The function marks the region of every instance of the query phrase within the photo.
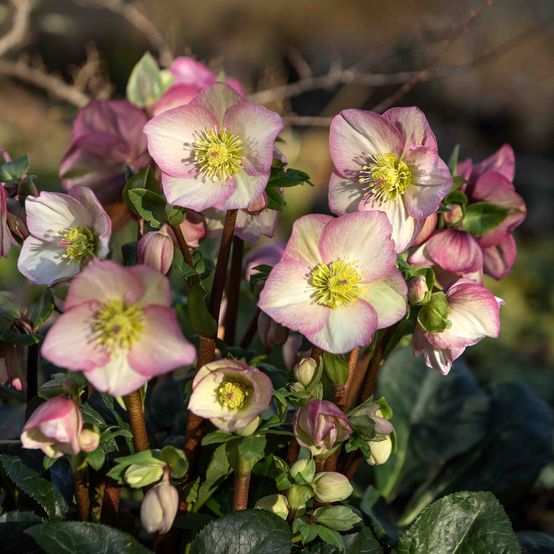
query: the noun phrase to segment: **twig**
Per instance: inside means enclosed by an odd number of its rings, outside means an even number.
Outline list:
[[[129,416],[130,425],[133,436],[134,444],[137,451],[149,450],[149,441],[145,423],[140,392],[137,390],[123,397],[124,402]]]
[[[12,0],[10,1],[15,11],[13,16],[12,25],[9,31],[4,36],[0,38],[0,57],[3,56],[11,50],[22,44],[25,40],[28,32],[31,13],[36,3],[36,0]]]
[[[334,385],[334,402],[343,412],[347,407],[347,401],[349,394],[349,392],[357,365],[360,353],[360,348],[358,347],[351,350],[348,360],[348,376],[346,382],[342,385]]]
[[[244,250],[244,241],[240,238],[234,235],[233,239],[232,254],[229,281],[227,292],[227,302],[224,325],[225,330],[224,337],[224,342],[228,345],[234,345],[235,341],[240,295],[240,288],[242,272],[242,262]]]
[[[183,255],[184,260],[189,266],[194,267],[193,261],[188,244],[187,245],[186,239],[181,230],[179,226],[173,226],[172,229],[176,237],[178,244]]]

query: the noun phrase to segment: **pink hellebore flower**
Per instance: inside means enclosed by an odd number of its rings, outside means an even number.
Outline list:
[[[177,57],[171,65],[170,70],[174,79],[172,85],[156,103],[153,107],[153,113],[155,116],[168,110],[177,107],[187,104],[202,90],[218,80],[218,76],[203,64],[190,57]],[[240,82],[232,78],[226,78],[225,82],[239,94],[244,95],[244,89]]]
[[[413,346],[415,355],[422,354],[427,366],[440,370],[444,375],[450,371],[453,361],[462,355],[466,347],[475,344],[485,337],[497,338],[500,330],[500,312],[499,308],[501,301],[485,288],[468,280],[461,279],[449,287],[446,293],[449,326],[441,332],[426,332],[418,322],[413,337]]]
[[[314,344],[331,353],[345,353],[356,347],[369,344],[376,330],[387,327],[400,320],[406,312],[407,285],[396,266],[396,256],[391,236],[391,226],[385,214],[374,211],[347,214],[337,218],[325,215],[308,215],[296,220],[282,259],[272,270],[260,296],[259,307],[279,323],[303,334]]]
[[[174,311],[171,307],[171,290],[167,278],[151,268],[143,265],[124,267],[110,261],[93,261],[71,282],[65,304],[65,312],[57,320],[48,333],[42,347],[42,354],[44,358],[57,365],[73,371],[83,371],[89,382],[98,390],[116,396],[122,396],[139,388],[154,376],[165,374],[180,366],[192,364],[195,358],[195,349],[183,336]]]
[[[143,111],[123,100],[94,100],[80,110],[74,122],[70,146],[60,165],[60,175],[64,189],[69,190],[76,186],[90,187],[96,194],[103,205],[123,201],[121,196],[125,181],[125,169],[127,165],[135,172],[141,169],[148,164],[149,158],[146,148],[146,138],[141,131],[149,119]]]
[[[170,235],[170,227],[166,224],[158,231],[153,231],[145,233],[138,242],[137,253],[137,260],[139,264],[144,264],[164,274],[168,273],[172,264],[175,250],[173,239]]]
[[[188,104],[168,111],[153,118],[144,128],[148,141],[149,152],[162,171],[162,186],[167,200],[172,204],[200,211],[209,208],[217,208],[221,210],[247,208],[264,190],[269,178],[273,155],[273,143],[283,126],[282,118],[277,114],[263,107],[251,103],[224,83],[215,83],[204,90]]]
[[[436,139],[423,113],[417,107],[388,109],[383,115],[356,109],[346,109],[332,119],[330,134],[330,149],[335,168],[329,187],[329,202],[331,210],[338,215],[358,210],[378,210],[386,213],[392,225],[396,251],[401,252],[411,245],[421,230],[425,219],[437,210],[442,200],[451,188],[452,180],[448,167],[439,157]]]
[[[21,434],[21,440],[23,448],[32,449],[41,449],[45,455],[51,458],[57,458],[65,454],[74,455],[80,453],[79,438],[83,425],[81,413],[75,403],[70,399],[63,397],[56,397],[48,400],[37,408],[26,423]]]
[[[27,226],[30,234],[24,241],[18,261],[18,270],[33,282],[49,286],[78,274],[84,265],[93,257],[104,258],[108,255],[111,232],[111,221],[92,191],[85,187],[77,187],[68,194],[45,192],[36,197],[28,196],[25,203],[27,218]]]
[[[293,422],[293,429],[299,444],[310,449],[313,455],[318,455],[326,452],[338,443],[342,442],[348,439],[352,432],[346,416],[334,403],[324,400],[312,400],[300,408],[299,408],[295,414]]]
[[[258,416],[268,408],[272,397],[272,384],[270,379],[260,370],[250,367],[244,362],[236,360],[222,359],[205,365],[198,371],[193,381],[193,392],[189,402],[189,409],[195,414],[208,419],[218,428],[230,432],[243,429],[253,422]]]

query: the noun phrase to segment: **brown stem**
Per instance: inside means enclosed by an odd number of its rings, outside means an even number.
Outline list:
[[[384,360],[383,355],[386,339],[384,334],[378,341],[372,356],[368,365],[366,380],[363,387],[360,399],[365,400],[371,396],[374,392],[375,386],[377,379],[378,371]]]
[[[249,472],[244,472],[236,471],[234,481],[233,506],[233,510],[237,511],[240,510],[246,510],[248,507],[248,498],[251,473]]]
[[[348,360],[348,374],[346,382],[342,385],[334,385],[334,402],[341,410],[345,411],[347,408],[349,392],[356,369],[360,353],[360,348],[356,346],[350,353]]]
[[[287,464],[291,465],[296,462],[299,454],[300,446],[296,438],[292,437],[289,443],[286,460]]]
[[[240,343],[240,347],[244,349],[248,348],[254,337],[257,331],[258,327],[258,318],[261,310],[257,307]]]
[[[106,476],[105,481],[100,518],[101,523],[111,526],[116,526],[118,514],[119,509],[120,495],[121,490],[116,481]]]
[[[340,467],[339,471],[343,474],[350,480],[352,480],[356,472],[363,457],[360,451],[352,452],[346,455],[343,462]]]
[[[123,397],[124,402],[129,416],[130,425],[133,436],[134,444],[137,451],[149,450],[149,441],[145,423],[141,397],[139,390],[137,390]]]
[[[181,252],[185,261],[189,266],[193,267],[193,262],[189,247],[184,236],[180,227],[178,226],[171,226],[174,233]]]
[[[90,517],[90,503],[88,485],[88,469],[86,465],[83,467],[76,469],[74,474],[75,484],[75,494],[80,522],[81,521],[88,521]]]
[[[244,250],[244,241],[240,238],[234,235],[233,242],[231,263],[227,297],[227,303],[224,326],[225,327],[224,342],[228,345],[234,345],[235,341],[237,322],[240,294],[240,287],[242,272],[242,261]]]
[[[28,347],[27,352],[27,357],[26,380],[27,384],[26,393],[26,403],[25,418],[28,419],[32,413],[31,402],[37,395],[38,388],[39,344],[33,344]]]

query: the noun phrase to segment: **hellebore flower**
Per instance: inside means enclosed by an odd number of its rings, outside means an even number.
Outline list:
[[[304,387],[308,387],[312,382],[317,374],[318,363],[313,358],[309,357],[305,357],[300,360],[294,367],[294,375],[297,381],[303,385]]]
[[[161,534],[167,533],[171,528],[177,513],[179,502],[179,495],[177,489],[168,482],[165,478],[164,480],[147,491],[141,504],[140,515],[142,526],[149,533],[153,533],[157,532]]]
[[[80,452],[79,436],[82,430],[82,416],[74,401],[60,396],[48,400],[39,406],[33,413],[24,426],[21,438],[23,448],[32,449],[41,449],[45,455],[51,458],[58,458],[65,454],[75,455]]]
[[[420,312],[417,325],[413,335],[413,348],[416,356],[422,354],[427,366],[440,370],[444,375],[449,372],[453,361],[463,354],[466,347],[475,344],[485,337],[498,337],[500,329],[500,301],[487,289],[469,280],[461,279],[448,288],[445,295],[441,294],[441,302],[437,302],[435,307],[433,300],[427,305],[423,307],[422,312],[431,304],[431,312],[425,313]]]
[[[370,457],[365,459],[369,465],[380,465],[385,463],[389,458],[392,452],[392,438],[388,435],[383,438],[384,439],[378,440],[367,441],[371,451]]]
[[[81,271],[84,265],[93,257],[104,258],[108,255],[111,232],[111,221],[93,192],[85,187],[78,187],[66,194],[49,192],[42,192],[38,197],[28,196],[25,203],[27,218],[27,224],[30,234],[24,241],[18,261],[18,270],[34,283],[50,286],[62,280],[72,277]]]
[[[260,312],[258,319],[258,334],[263,345],[269,348],[273,348],[278,346],[282,346],[286,341],[289,333],[288,329],[273,320],[264,312]]]
[[[89,382],[98,390],[116,396],[123,396],[139,388],[154,376],[167,373],[180,366],[191,364],[195,358],[195,349],[183,336],[174,311],[171,307],[171,290],[167,278],[151,268],[141,265],[130,267],[123,267],[111,261],[93,261],[70,284],[65,303],[65,312],[56,321],[46,336],[41,352],[44,358],[59,366],[74,371],[83,371]]]
[[[413,243],[423,226],[425,219],[437,210],[442,200],[451,188],[452,180],[448,167],[440,158],[438,154],[436,139],[423,113],[417,107],[405,108],[393,108],[380,115],[366,111],[354,109],[344,110],[332,119],[330,133],[330,150],[335,168],[329,184],[329,203],[331,210],[338,215],[357,210],[378,210],[386,213],[392,225],[392,237],[395,242],[397,252],[402,252]]]
[[[223,359],[206,364],[197,372],[192,385],[193,389],[188,408],[195,414],[208,419],[217,427],[222,430],[232,432],[244,429],[269,407],[272,396],[272,382],[264,373],[257,369],[249,366],[243,361]]]
[[[204,90],[188,104],[165,112],[153,118],[144,128],[148,141],[149,152],[162,171],[162,186],[167,200],[172,204],[200,211],[209,208],[217,208],[221,210],[247,208],[264,190],[269,178],[273,155],[273,143],[283,126],[282,117],[263,107],[251,103],[224,83],[215,83]]]
[[[391,226],[385,214],[373,211],[347,214],[337,218],[324,215],[308,215],[296,220],[282,259],[272,270],[261,293],[258,306],[279,323],[303,334],[314,344],[329,352],[339,354],[370,343],[376,330],[387,327],[401,319],[406,311],[407,286],[396,266],[396,257],[391,236]]]
[[[309,448],[313,455],[318,455],[326,452],[335,446],[335,444],[342,442],[348,439],[352,431],[345,414],[336,405],[329,401],[321,400],[312,400],[299,408],[295,414],[293,422],[293,429],[298,442],[303,446]]]
[[[122,201],[122,192],[125,182],[126,165],[136,172],[148,164],[149,158],[146,148],[146,139],[142,131],[148,119],[144,112],[124,100],[94,100],[80,110],[74,122],[70,146],[60,165],[60,175],[63,187],[68,191],[77,186],[86,186],[93,190],[103,205]]]
[[[100,435],[96,431],[89,429],[83,429],[80,433],[78,437],[78,441],[81,451],[89,453],[92,452],[98,448],[100,441]]]
[[[155,269],[163,274],[167,274],[172,264],[175,250],[173,240],[169,233],[169,227],[166,223],[159,231],[153,231],[145,233],[138,242],[137,253],[137,257],[138,263],[146,265]]]
[[[312,485],[316,499],[321,502],[337,502],[342,501],[349,497],[353,492],[353,488],[347,477],[337,472],[321,472],[316,474]]]

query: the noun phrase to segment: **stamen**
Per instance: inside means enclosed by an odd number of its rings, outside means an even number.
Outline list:
[[[246,385],[235,381],[224,381],[218,388],[217,392],[218,396],[218,400],[221,405],[232,410],[239,410],[243,408],[249,395],[249,391]]]
[[[240,138],[224,130],[206,130],[201,133],[200,137],[193,145],[193,156],[194,162],[200,169],[200,174],[208,179],[215,181],[219,181],[227,179],[239,171],[242,167],[242,142]]]
[[[74,226],[65,231],[60,233],[61,238],[58,245],[66,250],[62,257],[70,262],[80,263],[89,258],[95,255],[96,247],[96,239],[91,229],[87,227],[78,226]]]
[[[318,264],[312,271],[308,280],[309,285],[314,288],[313,297],[316,303],[331,308],[337,308],[348,304],[362,296],[360,287],[361,277],[353,264],[347,261],[341,260],[337,260],[328,264],[324,263]]]
[[[395,200],[404,193],[407,187],[411,184],[412,178],[411,170],[408,166],[400,157],[390,154],[382,154],[373,156],[368,164],[362,166],[358,180],[360,184],[366,185],[366,194],[379,202]]]

